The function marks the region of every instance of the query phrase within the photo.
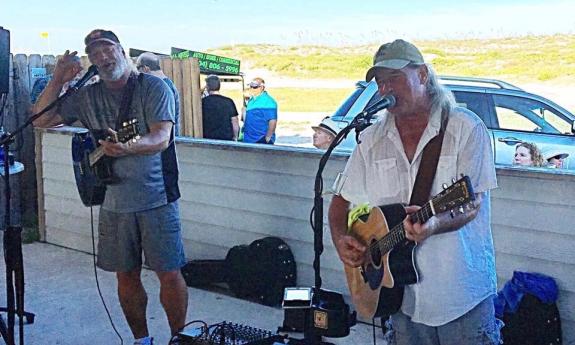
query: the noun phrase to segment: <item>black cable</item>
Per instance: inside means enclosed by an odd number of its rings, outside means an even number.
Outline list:
[[[375,324],[374,322],[372,323],[367,322],[358,320],[357,319],[356,323],[361,324],[372,326],[376,327],[377,328],[382,328],[382,327]]]
[[[211,344],[215,344],[218,339],[218,335],[220,336],[219,340],[221,345],[222,343],[227,345],[226,340],[226,328],[232,331],[230,337],[231,341],[230,345],[236,345],[236,331],[234,327],[229,323],[225,322],[213,325],[207,329],[214,328],[210,335],[208,340]]]
[[[195,343],[205,335],[207,336],[208,328],[208,327],[207,323],[201,320],[194,320],[185,324],[179,331],[180,332],[181,332],[188,326],[195,323],[200,323],[203,325],[202,328],[202,332],[197,336],[192,339],[191,345],[195,344]],[[170,345],[174,344],[174,341],[178,339],[178,334],[174,334],[170,339],[168,345]]]
[[[0,95],[1,104],[0,107],[0,127],[1,129],[4,125],[4,120],[5,118],[4,113],[4,109],[8,98],[8,94],[2,93]]]
[[[373,340],[373,344],[376,345],[376,341],[375,324],[375,319],[372,319],[372,332]]]
[[[108,308],[102,295],[99,283],[98,275],[97,271],[96,258],[95,235],[94,226],[93,207],[90,207],[91,230],[92,238],[92,242],[93,254],[92,252],[93,260],[93,264],[94,272],[96,283],[98,293],[107,315],[111,325],[114,331],[120,340],[120,344],[123,345],[123,340],[112,319]]]

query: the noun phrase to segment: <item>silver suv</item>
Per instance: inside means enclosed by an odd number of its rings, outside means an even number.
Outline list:
[[[492,139],[492,145],[496,164],[512,165],[516,144],[523,142],[534,142],[544,153],[551,151],[569,153],[563,164],[563,169],[575,170],[575,157],[575,115],[553,102],[543,97],[525,91],[511,84],[497,80],[477,78],[442,76],[439,81],[452,91],[458,105],[468,108],[478,115],[485,123]],[[367,82],[360,81],[356,85],[356,90],[349,96],[332,116],[333,120],[339,123],[341,128],[345,127],[357,114],[381,99],[375,81]],[[355,137],[352,132],[338,148],[350,151],[356,146]]]

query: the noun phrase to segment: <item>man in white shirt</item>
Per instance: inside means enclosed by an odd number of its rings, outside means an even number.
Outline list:
[[[375,77],[381,96],[394,95],[397,103],[384,114],[381,121],[373,125],[362,133],[361,140],[349,159],[344,174],[346,178],[340,194],[333,197],[330,207],[329,218],[332,238],[343,264],[358,268],[365,261],[366,245],[347,233],[347,216],[350,203],[357,204],[368,202],[373,206],[400,203],[408,205],[425,146],[440,130],[444,123],[444,138],[430,197],[439,193],[444,183],[448,184],[462,174],[469,176],[476,198],[471,209],[451,217],[449,213],[437,214],[423,224],[414,223],[406,217],[403,223],[407,238],[418,243],[414,254],[419,277],[418,283],[405,286],[403,301],[400,310],[391,316],[394,335],[392,343],[418,345],[499,344],[499,331],[495,319],[492,299],[496,291],[495,258],[490,223],[490,209],[489,190],[497,187],[491,144],[485,125],[478,116],[466,109],[457,107],[450,92],[440,85],[431,66],[425,63],[422,54],[414,45],[401,39],[381,46],[374,57],[374,66],[368,70],[366,77],[368,81]],[[418,206],[410,205],[405,207],[408,214],[419,210]]]

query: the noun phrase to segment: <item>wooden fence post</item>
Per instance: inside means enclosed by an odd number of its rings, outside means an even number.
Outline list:
[[[201,107],[201,95],[199,75],[199,64],[196,58],[192,58],[184,60],[165,58],[161,60],[161,66],[163,71],[174,83],[178,91],[180,98],[180,135],[185,136],[190,136],[200,138],[203,136]]]
[[[203,138],[203,118],[201,102],[200,77],[200,72],[198,59],[194,58],[190,59],[191,63],[191,68],[189,78],[191,81],[191,95],[193,118],[193,136],[197,138]]]

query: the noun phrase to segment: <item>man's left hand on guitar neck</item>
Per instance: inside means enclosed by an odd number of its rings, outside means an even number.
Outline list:
[[[421,208],[418,206],[406,206],[405,208],[408,215],[403,222],[406,238],[410,240],[418,243],[433,235],[457,230],[475,218],[479,210],[482,198],[483,198],[483,193],[475,193],[475,199],[463,213],[455,211],[453,218],[449,212],[442,213],[431,217],[425,224],[415,223],[410,220],[409,215],[416,212]]]
[[[104,154],[113,157],[120,157],[133,154],[154,154],[162,151],[168,147],[170,143],[170,135],[172,130],[173,124],[171,121],[161,121],[161,122],[150,124],[150,132],[136,141],[131,140],[125,143],[103,140],[99,140],[99,144],[103,147]],[[117,133],[112,129],[108,129],[108,130],[112,138]]]

